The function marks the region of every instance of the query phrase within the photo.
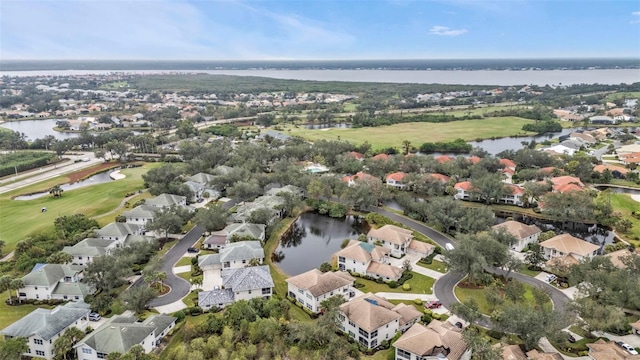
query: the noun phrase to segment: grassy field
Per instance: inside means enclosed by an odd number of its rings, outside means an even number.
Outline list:
[[[11,324],[25,316],[37,308],[46,308],[50,309],[53,306],[45,306],[43,305],[37,306],[25,304],[23,305],[11,306],[7,305],[5,301],[9,298],[8,292],[7,291],[0,293],[0,329],[4,329]]]
[[[469,120],[444,123],[405,123],[388,126],[359,128],[355,129],[339,129],[333,128],[325,130],[315,130],[289,126],[285,129],[285,133],[299,136],[312,141],[324,139],[329,140],[344,140],[358,144],[368,141],[375,148],[399,147],[404,140],[409,140],[413,146],[419,147],[423,142],[431,142],[450,141],[460,138],[469,141],[481,138],[486,139],[493,137],[504,137],[514,135],[532,135],[521,130],[523,125],[533,121],[516,117],[497,117],[478,120]]]
[[[365,293],[370,292],[374,293],[381,292],[406,293],[427,294],[432,294],[432,288],[435,281],[434,279],[411,271],[413,277],[405,282],[411,285],[411,291],[404,291],[400,285],[396,288],[391,288],[387,285],[378,283],[374,281],[368,280],[361,278],[356,278],[356,282],[366,286],[358,289]]]
[[[2,215],[2,225],[0,229],[0,238],[6,242],[5,252],[12,251],[17,242],[23,239],[30,233],[51,228],[56,217],[81,213],[91,217],[108,212],[116,208],[122,201],[127,193],[133,192],[143,187],[143,181],[141,175],[160,164],[148,164],[142,167],[121,170],[127,176],[125,179],[64,192],[60,198],[53,198],[53,196],[47,196],[37,199],[26,201],[11,200],[11,197],[22,194],[45,191],[55,184],[64,183],[67,178],[62,177],[4,194],[0,198],[0,211]],[[40,212],[43,207],[47,208],[48,212]]]
[[[640,92],[618,92],[613,94],[607,95],[606,100],[610,101],[618,99],[628,99],[633,98],[640,99]]]
[[[618,235],[631,242],[637,246],[640,245],[640,219],[634,218],[630,213],[635,210],[640,210],[640,202],[633,200],[630,195],[623,194],[611,193],[610,201],[614,211],[622,214],[623,218],[630,220],[633,225],[629,231],[625,233],[618,232]]]
[[[191,261],[192,257],[183,257],[173,266],[176,267],[181,266],[192,265]]]
[[[446,273],[447,269],[447,265],[442,262],[437,260],[432,260],[432,264],[427,264],[420,262],[416,263],[418,264],[416,265],[442,273]]]
[[[147,199],[153,197],[148,191],[145,191],[136,195],[129,200],[128,201],[130,205],[128,208],[125,205],[116,211],[102,216],[95,217],[95,220],[101,225],[99,226],[104,226],[114,221],[117,216],[128,210],[131,210],[136,202],[143,199]]]
[[[459,286],[455,286],[454,292],[457,298],[462,302],[469,301],[467,300],[473,299],[477,302],[480,311],[485,314],[489,315],[495,310],[501,309],[499,304],[495,309],[487,302],[485,294],[485,290],[482,288],[464,288]],[[533,297],[533,287],[527,284],[523,284],[525,288],[524,303],[532,306],[536,304]],[[505,299],[504,302],[505,304],[511,302]]]

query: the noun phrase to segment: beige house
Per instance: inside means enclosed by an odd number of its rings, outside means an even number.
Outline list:
[[[537,226],[533,225],[528,225],[515,221],[510,220],[493,226],[492,229],[496,231],[503,229],[517,239],[517,242],[511,246],[512,250],[520,252],[530,243],[537,243],[539,235],[541,234],[541,230]]]
[[[589,358],[596,360],[635,360],[640,359],[640,355],[632,355],[624,349],[615,344],[615,342],[611,341],[606,342],[602,339],[600,339],[595,342],[587,345],[589,349]]]
[[[527,360],[527,357],[519,345],[505,345],[507,346],[503,346],[502,359],[505,360]],[[500,346],[499,342],[498,344],[494,345],[496,347]]]
[[[394,305],[382,297],[367,293],[341,305],[337,317],[338,325],[342,331],[369,349],[373,349],[379,346],[382,342],[386,340],[390,341],[398,331],[402,331],[408,328],[419,320],[423,314],[412,306],[403,304]]]
[[[549,260],[550,259],[569,256],[578,261],[587,257],[593,257],[599,252],[600,246],[591,243],[577,238],[569,234],[562,234],[554,237],[539,244],[544,249],[544,257]]]
[[[564,359],[561,354],[557,353],[555,353],[541,352],[535,349],[534,350],[528,351],[526,354],[528,359],[531,360],[562,360]]]
[[[385,225],[377,229],[371,229],[367,235],[370,243],[375,243],[376,241],[380,241],[382,246],[390,250],[391,255],[398,258],[404,256],[410,243],[413,238],[413,234],[411,230],[406,229],[393,225]]]
[[[403,270],[389,264],[389,256],[388,258],[389,249],[356,240],[351,240],[347,246],[333,255],[337,258],[339,270],[344,271],[348,271],[377,278],[381,278],[387,281],[396,280],[400,279]]]
[[[342,296],[345,300],[349,299],[350,290],[354,282],[354,278],[348,273],[343,271],[323,273],[316,268],[307,272],[286,279],[288,286],[288,296],[299,302],[315,313],[321,312],[320,304],[325,300],[333,296]]]
[[[416,323],[393,344],[395,351],[395,360],[402,360],[441,359],[456,360],[467,360],[471,358],[471,353],[462,337],[461,331],[451,324],[442,322],[437,320],[434,320],[426,326]]]

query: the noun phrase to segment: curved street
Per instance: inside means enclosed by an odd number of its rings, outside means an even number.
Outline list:
[[[455,240],[433,229],[415,221],[380,208],[374,211],[415,230],[416,231],[425,235],[444,248],[446,243],[450,243],[455,244]],[[436,280],[433,289],[433,293],[441,302],[445,307],[450,309],[451,305],[459,301],[454,294],[454,289],[457,283],[464,278],[463,274],[449,272]],[[541,287],[547,291],[555,308],[561,312],[565,310],[567,305],[570,300],[565,293],[547,283],[523,274],[512,272],[509,276],[527,284],[537,287]],[[478,323],[478,325],[488,328],[492,327],[488,317],[484,316]],[[507,271],[497,268],[486,269],[492,273],[500,275],[505,275]]]

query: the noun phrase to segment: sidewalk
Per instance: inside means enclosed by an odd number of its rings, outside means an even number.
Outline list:
[[[434,301],[439,300],[432,294],[427,294],[405,293],[381,292],[375,293],[376,297],[377,296],[383,297],[388,300],[407,300],[412,301],[419,298],[423,301],[430,301],[430,300]]]

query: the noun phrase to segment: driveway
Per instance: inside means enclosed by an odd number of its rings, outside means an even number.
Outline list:
[[[200,288],[205,291],[214,290],[214,286],[222,286],[221,269],[215,269],[213,270],[205,270],[203,273],[203,282]]]

